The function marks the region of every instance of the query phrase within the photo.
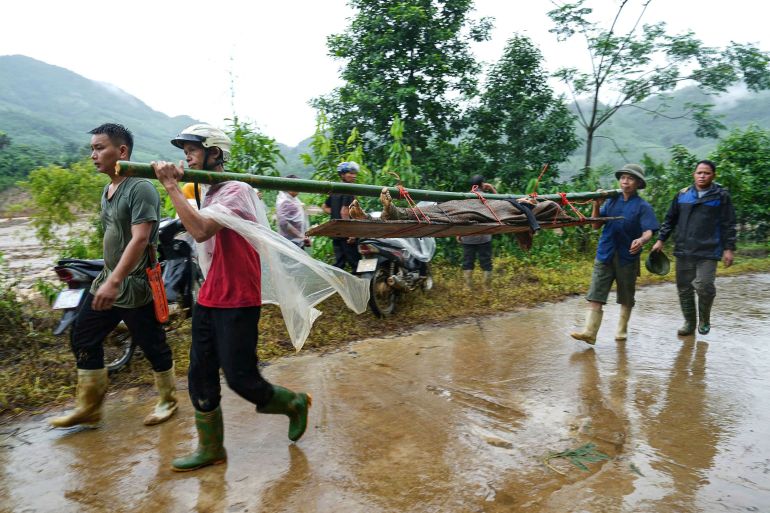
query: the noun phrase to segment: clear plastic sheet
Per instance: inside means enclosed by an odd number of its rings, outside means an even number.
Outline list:
[[[291,242],[272,230],[269,225],[264,204],[258,197],[256,191],[243,182],[224,182],[215,195],[210,191],[207,200],[214,198],[210,203],[206,201],[200,211],[201,215],[237,232],[259,253],[262,267],[262,302],[279,305],[293,345],[298,352],[305,343],[313,323],[321,313],[315,306],[336,292],[341,296],[348,308],[359,314],[366,310],[369,294],[369,283],[342,270],[314,259]],[[210,266],[214,247],[215,236],[199,245],[198,251],[200,267],[205,277]]]

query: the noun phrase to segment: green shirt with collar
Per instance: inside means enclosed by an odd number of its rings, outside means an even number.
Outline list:
[[[160,197],[152,182],[143,178],[129,177],[119,184],[112,197],[108,199],[109,183],[104,189],[101,200],[101,220],[104,231],[104,239],[103,243],[105,267],[93,283],[90,291],[94,295],[99,287],[105,282],[119,262],[121,257],[132,237],[131,229],[133,225],[149,222],[154,223],[149,239],[151,244],[158,244],[158,224],[160,217]],[[119,293],[113,306],[123,308],[135,308],[146,305],[153,300],[145,269],[149,266],[149,259],[146,250],[137,264],[119,286]]]

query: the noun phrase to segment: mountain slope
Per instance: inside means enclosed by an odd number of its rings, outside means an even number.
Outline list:
[[[62,153],[65,148],[80,148],[89,143],[88,131],[104,122],[115,122],[123,124],[133,132],[135,137],[135,149],[132,158],[136,160],[168,159],[180,157],[178,153],[167,141],[181,130],[197,121],[187,116],[171,117],[153,110],[141,101],[112,85],[92,81],[63,68],[50,65],[22,55],[0,56],[0,130],[6,133],[14,143],[47,148],[53,154]]]

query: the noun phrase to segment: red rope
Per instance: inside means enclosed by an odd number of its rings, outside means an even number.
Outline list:
[[[417,214],[418,211],[421,215],[426,223],[430,224],[431,222],[427,215],[419,208],[411,197],[407,189],[405,189],[400,182],[397,186],[399,193],[400,197],[406,200],[413,214],[418,222],[423,222]]]
[[[561,198],[561,202],[562,206],[569,206],[577,215],[579,220],[584,220],[585,216],[578,210],[575,207],[572,202],[567,199],[567,193],[563,192],[558,192]]]
[[[501,226],[503,224],[502,222],[480,192],[478,192],[478,185],[474,185],[471,190],[471,192],[475,193],[478,197],[481,202],[485,205],[495,218]]]
[[[534,187],[532,192],[529,195],[530,197],[535,198],[537,197],[537,189],[539,185],[539,183],[541,179],[547,170],[550,164],[546,163],[537,179]]]

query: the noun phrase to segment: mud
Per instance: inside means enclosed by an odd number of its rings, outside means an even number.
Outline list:
[[[680,321],[674,288],[668,284],[639,291],[627,343],[612,340],[619,307],[610,303],[595,349],[569,338],[568,332],[581,323],[584,301],[579,299],[396,338],[364,340],[336,353],[321,356],[307,353],[281,360],[263,370],[269,380],[314,394],[309,430],[297,445],[287,442],[285,417],[257,415],[250,405],[226,390],[223,402],[228,463],[180,475],[169,471],[170,459],[194,447],[192,410],[183,388],[180,413],[164,425],[148,428],[141,423],[154,398],[139,389],[109,396],[101,429],[77,432],[46,430],[42,417],[0,429],[0,511],[19,512],[98,512],[102,511],[197,512],[659,512],[770,511],[770,274],[719,279],[710,335],[678,339],[675,333]],[[585,463],[585,471],[563,458],[545,461],[549,454],[580,448],[591,442],[607,459]]]
[[[29,217],[15,217],[0,219],[0,252],[9,271],[18,282],[14,284],[15,290],[25,297],[31,294],[34,283],[39,279],[56,282],[57,278],[53,270],[57,254],[56,250],[45,250],[35,235],[35,230]],[[82,231],[87,224],[83,221],[78,221],[71,226],[57,227],[56,235],[65,239],[70,235]]]

